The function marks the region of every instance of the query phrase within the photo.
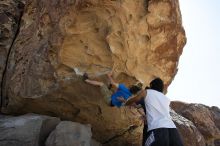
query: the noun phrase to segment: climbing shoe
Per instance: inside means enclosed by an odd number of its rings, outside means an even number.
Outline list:
[[[88,78],[89,80],[88,74],[86,73],[84,73],[82,77],[83,77],[83,81],[87,80]]]

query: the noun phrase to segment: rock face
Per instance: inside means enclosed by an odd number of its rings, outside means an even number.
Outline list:
[[[89,125],[87,126],[77,123],[68,121],[62,121],[64,122],[60,122],[59,125],[57,125],[56,129],[51,133],[47,139],[46,144],[46,146],[90,146],[92,133],[91,132],[91,128]]]
[[[93,129],[94,138],[106,145],[139,145],[141,136],[140,122],[137,117],[132,114],[128,108],[122,108],[108,107],[104,101],[99,88],[83,83],[79,75],[87,71],[91,76],[106,83],[105,74],[113,69],[114,76],[118,82],[125,82],[128,86],[138,80],[147,85],[154,76],[160,76],[168,87],[176,73],[178,60],[186,41],[185,35],[182,25],[178,1],[174,0],[159,0],[155,1],[141,0],[134,1],[128,0],[121,1],[103,0],[55,0],[51,1],[39,0],[27,0],[25,6],[21,21],[19,32],[11,48],[5,73],[2,86],[2,95],[1,97],[4,101],[4,105],[2,112],[10,114],[20,114],[31,112],[56,116],[66,119],[86,124],[90,123]]]
[[[13,44],[14,39],[15,40],[17,33],[19,29],[20,20],[21,18],[24,5],[22,2],[10,0],[3,0],[5,1],[0,1],[0,85],[2,88],[2,83],[3,75],[5,72],[6,63],[7,61],[9,52]],[[3,103],[2,98],[0,102],[1,104]],[[0,89],[0,95],[1,93],[1,87]]]
[[[217,128],[220,129],[220,109],[217,107],[214,106],[208,109],[210,110],[212,114],[213,120]]]
[[[91,141],[90,146],[102,146],[100,143],[93,139],[91,139]]]
[[[175,111],[171,110],[171,113],[172,119],[177,127],[178,130],[180,134],[184,144],[184,146],[206,146],[205,140],[203,136],[199,131],[197,128],[192,122],[176,113]]]
[[[217,142],[220,138],[219,120],[220,116],[220,109],[216,107],[211,107],[211,108],[201,104],[189,104],[181,102],[172,102],[171,106],[176,112],[185,117],[194,123],[197,128],[201,133],[205,139],[207,144],[213,146],[216,140]]]
[[[22,116],[16,117],[5,116],[0,118],[0,145],[3,146],[42,146],[44,143],[49,134],[56,126],[59,122],[60,121],[58,118],[46,116],[31,114],[27,114]]]

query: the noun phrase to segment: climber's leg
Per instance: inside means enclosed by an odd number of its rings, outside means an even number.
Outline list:
[[[147,139],[147,133],[148,127],[147,123],[144,122],[143,134],[142,139],[142,146],[145,146],[145,142]]]
[[[111,100],[112,92],[104,83],[101,87],[101,92],[104,97],[106,103],[110,106],[112,106]]]
[[[169,135],[169,133],[168,128],[157,128],[159,129],[154,129],[147,132],[147,138],[145,144],[145,146],[170,146]]]
[[[101,82],[94,80],[89,79],[88,75],[89,74],[85,73],[84,72],[83,79],[85,82],[95,86],[99,86],[101,88],[101,92],[104,97],[105,102],[109,105],[112,106],[111,99],[112,91],[102,82]]]
[[[177,129],[175,128],[171,128],[167,129],[169,130],[169,136],[170,142],[170,146],[183,146],[183,143],[180,135]]]

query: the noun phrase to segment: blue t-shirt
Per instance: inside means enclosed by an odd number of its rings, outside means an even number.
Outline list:
[[[123,84],[119,84],[118,88],[116,92],[112,94],[111,98],[112,102],[113,105],[118,107],[122,106],[122,102],[121,102],[116,98],[121,97],[122,97],[127,100],[132,94],[131,93],[129,89]]]

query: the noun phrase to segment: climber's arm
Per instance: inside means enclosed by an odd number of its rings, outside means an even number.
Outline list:
[[[120,87],[119,86],[119,84],[117,82],[116,83],[112,77],[112,75],[113,77],[112,72],[108,73],[107,75],[109,79],[111,84],[116,88]]]
[[[125,105],[129,106],[127,105],[132,105],[132,104],[137,102],[141,100],[141,99],[146,97],[147,93],[147,91],[146,90],[142,90],[140,91],[134,96],[132,96],[126,100],[128,101],[125,102]]]
[[[105,84],[102,82],[96,81],[94,80],[86,79],[85,82],[88,83],[92,85],[99,86],[103,86]]]
[[[117,97],[117,100],[123,103],[127,102],[125,101],[127,100],[123,98],[125,97]]]

